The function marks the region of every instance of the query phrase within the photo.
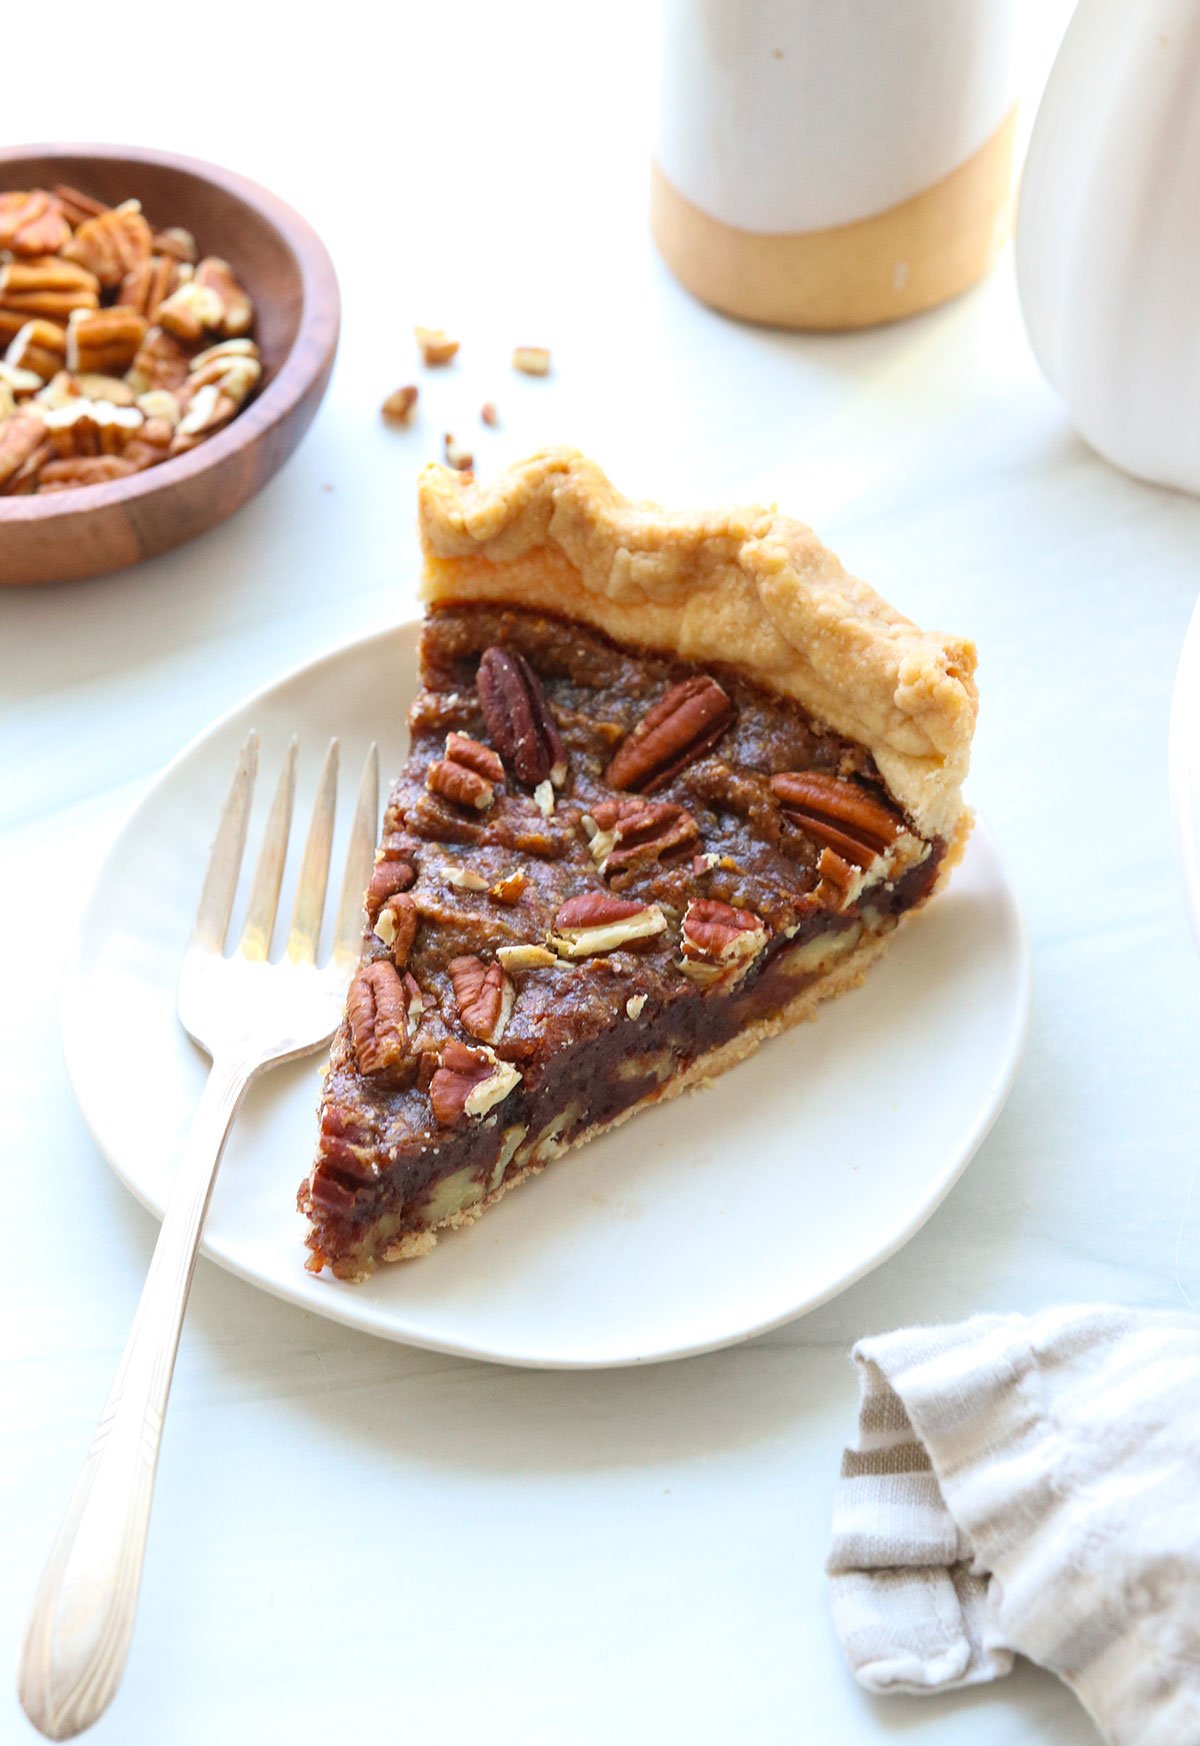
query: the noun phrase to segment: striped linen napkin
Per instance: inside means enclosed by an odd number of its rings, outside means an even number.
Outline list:
[[[1008,1673],[1018,1652],[1054,1672],[1074,1690],[1112,1746],[1200,1746],[1200,1320],[1188,1314],[1073,1305],[1026,1315],[982,1315],[955,1326],[909,1329],[863,1340],[853,1350],[862,1388],[857,1439],[844,1455],[828,1566],[834,1624],[854,1676],[873,1693],[923,1693],[986,1682]]]

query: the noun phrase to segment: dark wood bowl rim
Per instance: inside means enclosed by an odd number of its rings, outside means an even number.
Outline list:
[[[71,517],[146,498],[200,474],[253,442],[287,418],[301,402],[336,345],[340,319],[340,299],[335,272],[328,252],[312,227],[291,207],[259,185],[228,169],[186,156],[134,146],[53,143],[0,148],[0,169],[28,160],[90,158],[159,166],[188,173],[251,206],[286,240],[299,264],[302,298],[297,334],[274,379],[225,429],[189,451],[129,477],[41,495],[0,498],[0,522],[36,522]],[[306,355],[298,353],[301,336],[317,339]]]

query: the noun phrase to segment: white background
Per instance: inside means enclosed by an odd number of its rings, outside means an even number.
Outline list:
[[[1199,971],[1186,931],[1166,809],[1165,736],[1173,664],[1200,577],[1200,503],[1125,480],[1082,447],[1027,352],[1006,255],[988,283],[951,307],[888,332],[813,340],[731,325],[688,300],[656,261],[643,222],[654,102],[653,10],[644,4],[239,10],[211,19],[128,0],[111,34],[94,7],[56,7],[52,58],[5,82],[8,138],[135,138],[231,163],[296,203],[329,243],[343,281],[345,337],[331,394],[296,459],[234,522],[164,560],[99,582],[0,597],[0,1034],[4,1071],[0,1644],[15,1641],[127,1331],[156,1228],[102,1166],[74,1108],[60,1064],[56,1011],[60,956],[94,866],[148,779],[213,715],[290,665],[403,614],[414,597],[413,473],[449,429],[474,443],[481,470],[552,439],[592,451],[628,491],[678,502],[776,497],[913,617],[978,639],[983,703],[970,791],[1003,843],[1033,933],[1038,983],[1029,1055],[1007,1109],[964,1179],[921,1235],[883,1270],[805,1320],[741,1349],[660,1369],[579,1376],[509,1372],[379,1344],[278,1304],[200,1264],[169,1414],[141,1612],[127,1679],[96,1741],[163,1746],[354,1737],[516,1746],[727,1746],[1095,1742],[1069,1693],[1033,1669],[967,1697],[870,1701],[846,1677],[828,1622],[821,1570],[838,1455],[855,1413],[848,1345],[869,1330],[1071,1298],[1167,1305],[1200,1301],[1200,1219],[1195,1201]],[[376,408],[390,387],[414,378],[412,322],[451,326],[464,337],[459,366],[422,380],[424,420],[408,435],[383,429]],[[515,379],[506,358],[518,341],[554,348],[552,380]],[[10,1694],[0,1694],[0,1741],[32,1739]],[[499,404],[502,430],[479,428],[483,399]]]

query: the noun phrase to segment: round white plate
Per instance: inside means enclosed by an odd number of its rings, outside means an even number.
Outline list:
[[[947,1194],[1001,1109],[1021,1056],[1030,995],[1029,954],[1018,906],[986,829],[977,823],[964,863],[929,910],[905,926],[864,984],[706,1089],[654,1110],[555,1164],[464,1231],[443,1236],[430,1257],[384,1269],[359,1286],[308,1275],[294,1195],[312,1157],[321,1057],[269,1072],[249,1093],[230,1140],[206,1224],[204,1252],[238,1275],[289,1301],[371,1333],[443,1351],[527,1366],[592,1367],[672,1358],[732,1343],[802,1314],[851,1284],[909,1240]],[[384,771],[396,771],[406,751],[405,713],[416,686],[416,626],[405,625],[336,651],[279,682],[217,722],[169,766],[115,841],[82,919],[64,991],[64,1039],[71,1080],[95,1140],[124,1183],[159,1216],[208,1064],[177,1023],[174,992],[212,835],[240,742],[253,726],[263,739],[251,843],[256,842],[289,736],[301,736],[297,818],[304,821],[327,739],[339,736],[344,760],[336,867],[366,746],[377,737]]]

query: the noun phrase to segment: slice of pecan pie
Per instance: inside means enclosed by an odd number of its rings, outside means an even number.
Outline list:
[[[540,454],[488,486],[440,466],[425,470],[419,492],[428,610],[421,650],[424,687],[411,710],[411,758],[392,790],[367,906],[368,933],[325,1083],[316,1161],[298,1197],[311,1222],[309,1267],[350,1279],[432,1248],[438,1228],[461,1225],[563,1151],[648,1105],[713,1077],[859,979],[904,914],[926,901],[961,852],[970,824],[960,794],[976,712],[973,646],[920,631],[848,574],[805,526],[760,509],[682,516],[622,499],[596,467],[571,451]]]

